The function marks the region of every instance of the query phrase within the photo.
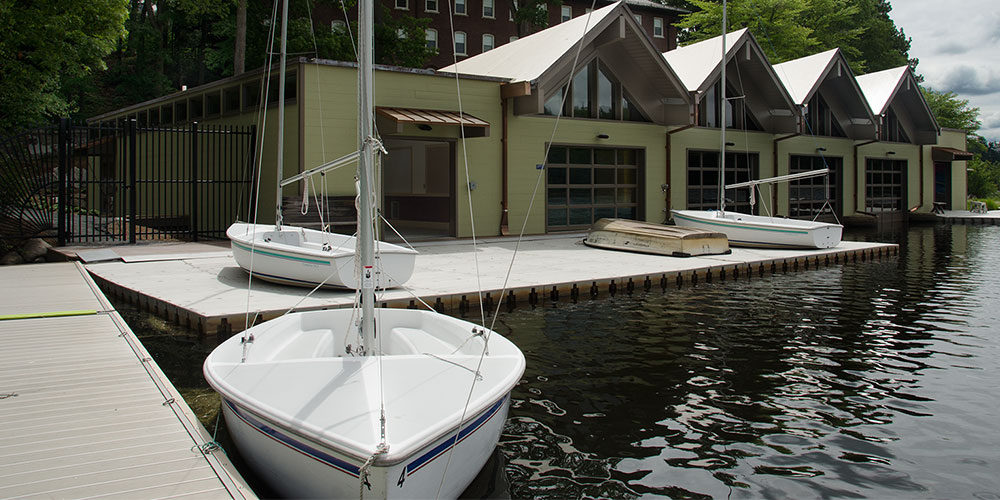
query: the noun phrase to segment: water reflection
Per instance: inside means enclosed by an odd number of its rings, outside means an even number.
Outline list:
[[[502,442],[514,497],[627,497],[649,495],[680,497],[887,497],[996,495],[1000,440],[996,435],[998,363],[994,354],[1000,344],[989,327],[997,317],[1000,261],[993,250],[1000,241],[1000,227],[936,226],[899,232],[900,258],[668,290],[512,313],[501,318],[502,328],[528,355],[528,371],[515,393],[516,404]]]

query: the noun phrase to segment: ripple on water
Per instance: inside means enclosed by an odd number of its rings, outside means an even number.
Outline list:
[[[993,427],[1000,418],[1000,357],[989,354],[1000,347],[993,325],[1000,315],[1000,227],[917,227],[900,234],[901,254],[897,258],[672,289],[519,311],[501,317],[499,330],[513,339],[528,355],[528,372],[515,390],[511,416],[501,442],[513,496],[554,498],[666,496],[673,497],[812,497],[827,496],[903,498],[929,496],[988,498],[999,490],[1000,438]]]

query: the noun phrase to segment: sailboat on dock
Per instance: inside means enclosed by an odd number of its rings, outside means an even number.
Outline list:
[[[358,160],[360,152],[352,153],[285,179],[283,169],[284,120],[285,105],[278,104],[278,119],[276,173],[275,224],[261,224],[254,222],[235,222],[227,230],[234,258],[239,266],[255,277],[276,283],[309,287],[342,288],[355,289],[359,287],[355,257],[356,237],[302,227],[282,225],[282,191],[285,186]],[[412,275],[417,252],[412,249],[376,240],[378,247],[375,270],[376,287],[389,288],[403,285]],[[287,21],[283,18],[280,43],[278,96],[286,96]],[[283,15],[287,15],[287,4],[282,9]]]
[[[720,107],[721,115],[720,126],[721,132],[719,190],[718,194],[719,206],[718,210],[671,210],[673,220],[678,226],[702,229],[724,233],[732,246],[767,248],[835,248],[842,239],[843,225],[824,222],[755,215],[726,211],[725,189],[750,188],[750,200],[753,207],[757,185],[789,181],[826,174],[828,170],[824,169],[727,185],[725,184],[727,103],[726,90],[727,86],[726,69],[728,58],[726,42],[727,30],[727,2],[723,0],[722,35],[722,53],[720,65],[721,92]]]
[[[220,344],[204,361],[204,377],[220,395],[228,430],[248,465],[280,495],[295,498],[457,498],[473,480],[494,451],[506,419],[511,391],[525,371],[525,356],[510,340],[482,326],[427,310],[375,308],[377,282],[375,278],[376,257],[386,249],[374,241],[373,195],[375,159],[380,150],[373,128],[372,41],[373,0],[363,0],[360,10],[359,113],[359,186],[357,258],[360,263],[359,289],[355,308],[289,313],[248,329]]]

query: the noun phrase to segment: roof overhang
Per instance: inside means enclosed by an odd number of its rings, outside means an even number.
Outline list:
[[[376,107],[377,116],[388,122],[394,129],[396,133],[402,133],[404,125],[409,124],[430,130],[433,126],[460,126],[465,129],[464,137],[485,137],[489,135],[490,123],[464,112],[391,107]]]
[[[971,153],[959,149],[947,147],[932,147],[932,160],[936,162],[968,161],[973,159],[974,155]]]

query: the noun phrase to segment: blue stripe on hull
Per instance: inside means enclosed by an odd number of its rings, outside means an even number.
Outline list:
[[[360,476],[360,467],[347,462],[299,441],[260,421],[243,411],[228,399],[222,399],[225,403],[238,418],[257,431],[293,450],[356,478]],[[431,450],[406,465],[405,470],[408,477],[443,454],[455,445],[455,435],[451,435],[449,438]],[[498,413],[509,396],[505,395],[479,417],[461,430],[458,435],[458,444],[471,435]]]

